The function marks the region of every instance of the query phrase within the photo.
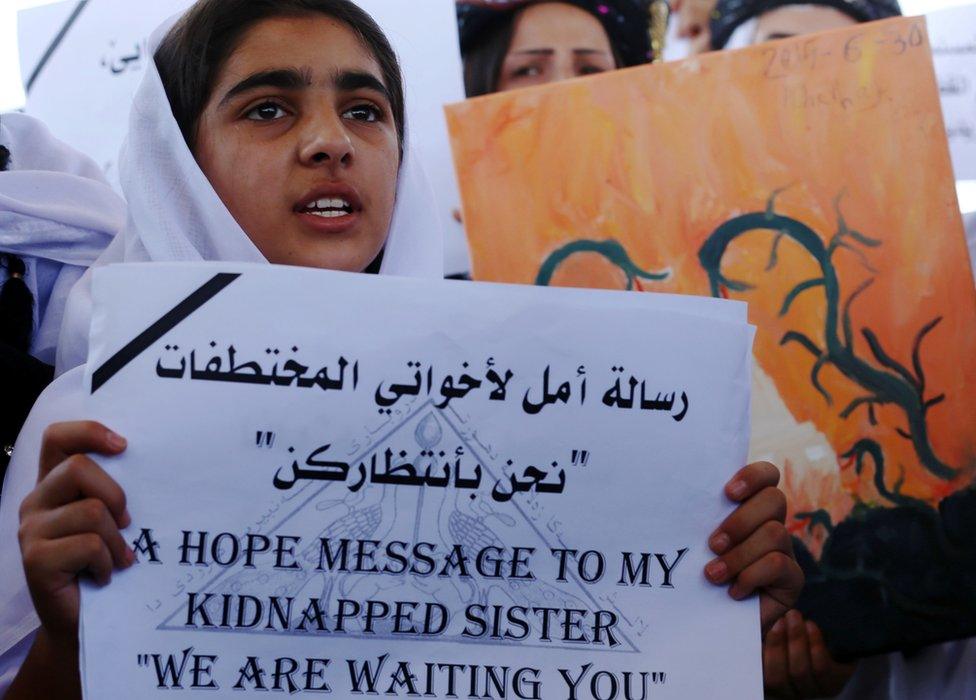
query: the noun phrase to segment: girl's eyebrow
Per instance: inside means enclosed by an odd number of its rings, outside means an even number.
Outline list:
[[[261,71],[248,76],[230,88],[220,101],[219,106],[222,106],[231,99],[240,94],[259,87],[269,87],[287,90],[299,90],[309,87],[312,83],[310,69],[285,68]]]
[[[389,90],[381,80],[371,73],[365,71],[347,70],[338,72],[334,77],[333,81],[337,90],[345,92],[349,92],[361,89],[370,89],[380,93],[388,102],[390,98]]]
[[[261,71],[253,74],[238,82],[226,92],[218,105],[222,106],[236,96],[253,89],[267,87],[285,90],[301,90],[311,86],[313,81],[310,69],[285,68]],[[364,88],[374,90],[390,100],[389,91],[382,81],[372,74],[365,71],[346,70],[337,72],[333,78],[333,84],[340,91],[353,91]]]

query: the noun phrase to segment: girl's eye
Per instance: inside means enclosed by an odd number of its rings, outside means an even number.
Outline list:
[[[383,113],[377,107],[367,104],[362,104],[353,107],[345,111],[342,115],[345,118],[367,122],[376,122],[381,120]]]
[[[255,121],[271,121],[287,115],[282,107],[273,102],[264,102],[254,107],[245,114],[245,118]]]
[[[605,69],[599,66],[590,65],[588,66],[582,66],[579,70],[579,75],[592,75],[601,73],[605,72]]]

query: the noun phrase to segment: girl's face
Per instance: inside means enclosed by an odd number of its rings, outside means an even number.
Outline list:
[[[266,19],[250,29],[219,72],[212,95],[201,116],[196,137],[196,159],[223,203],[269,262],[348,271],[362,271],[376,258],[385,243],[394,205],[399,161],[398,137],[380,67],[369,50],[351,29],[322,14]]]
[[[504,60],[496,91],[503,91],[558,81],[613,70],[616,66],[610,41],[599,20],[583,9],[561,2],[547,2],[529,6],[518,15],[510,48]]]

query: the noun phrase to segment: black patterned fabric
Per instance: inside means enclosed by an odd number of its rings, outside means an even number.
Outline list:
[[[625,67],[649,63],[652,58],[649,30],[651,0],[558,0],[587,11],[599,19]],[[457,13],[461,47],[463,53],[476,43],[479,37],[497,24],[510,21],[512,15],[527,5],[541,0],[457,0]]]
[[[0,254],[0,267],[5,268],[7,281],[0,283],[0,490],[10,457],[10,451],[21,428],[35,400],[53,378],[53,367],[40,362],[28,354],[33,324],[33,297],[22,279],[9,278],[13,275],[23,276],[26,272],[24,264],[18,257],[8,254]],[[0,145],[0,172],[6,170],[9,164],[10,152]]]
[[[859,22],[867,22],[901,15],[901,10],[897,0],[718,0],[710,22],[710,31],[712,48],[717,50],[724,47],[736,29],[745,22],[766,12],[784,6],[809,4],[827,6],[840,10]]]

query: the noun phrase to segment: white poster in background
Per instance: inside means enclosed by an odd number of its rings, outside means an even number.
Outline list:
[[[98,460],[124,486],[134,523],[124,534],[138,551],[138,562],[103,588],[83,587],[81,618],[82,678],[87,698],[227,697],[316,690],[345,698],[358,694],[442,698],[760,698],[762,691],[757,601],[736,602],[703,578],[708,535],[730,510],[722,485],[746,458],[752,334],[741,304],[683,297],[412,280],[268,266],[156,265],[111,266],[95,272],[92,350],[86,382],[89,414],[127,436],[130,445],[122,457]]]
[[[942,106],[955,173],[956,180],[976,180],[976,5],[967,5],[930,14],[926,16],[933,53],[935,67],[940,89]]]
[[[152,31],[167,18],[188,8],[193,0],[88,0],[87,4],[71,1],[20,11],[18,28],[22,73],[27,92],[27,112],[44,121],[56,136],[102,163],[111,182],[118,184],[116,159],[127,128],[129,109],[148,57],[147,40]],[[406,89],[408,137],[432,184],[445,237],[445,271],[450,274],[470,270],[464,231],[451,214],[461,206],[442,106],[464,99],[454,0],[356,0],[383,28],[401,60]],[[71,22],[60,41],[55,38]]]

